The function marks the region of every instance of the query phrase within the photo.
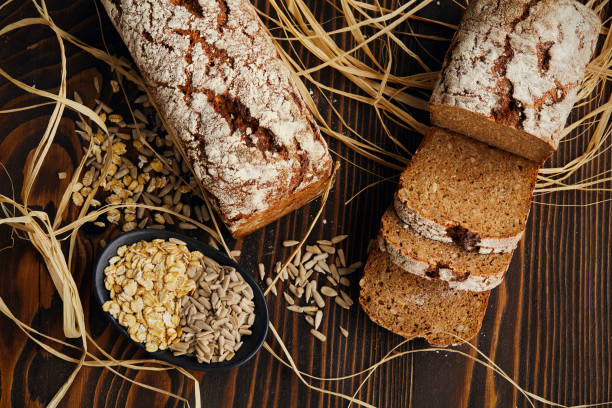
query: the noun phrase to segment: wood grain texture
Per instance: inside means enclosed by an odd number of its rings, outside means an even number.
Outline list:
[[[515,254],[505,283],[493,292],[483,327],[474,343],[525,389],[565,405],[612,401],[611,227],[612,209],[609,201],[587,207],[579,205],[609,198],[606,194],[571,192],[536,197],[523,241]],[[470,360],[449,352],[421,353],[397,359],[379,368],[356,396],[378,407],[527,407],[526,399],[504,380]],[[321,329],[329,338],[323,345],[308,334],[308,325],[294,313],[286,312],[279,298],[272,296],[268,300],[271,318],[300,369],[316,376],[339,376],[358,371],[379,360],[402,339],[372,324],[358,307],[347,310],[331,307],[325,315]],[[199,381],[205,407],[346,407],[346,401],[310,391],[288,370],[262,349],[247,365],[220,375],[195,374]],[[0,316],[0,407],[43,407],[69,375],[73,366],[45,353],[25,337],[8,319]],[[342,233],[350,234],[346,256],[352,260],[364,260],[367,243],[376,233],[379,218],[390,203],[395,180],[375,185],[346,206],[345,201],[377,178],[343,161],[341,170],[322,217],[312,235],[312,240]],[[16,239],[13,248],[0,252],[0,294],[17,316],[43,333],[61,337],[61,304],[40,258],[28,243]],[[58,85],[59,50],[51,30],[35,26],[0,38],[0,66],[22,81],[51,91]],[[82,369],[61,406],[70,407],[178,407],[181,403],[135,386],[103,369]],[[101,311],[90,304],[91,268],[101,236],[86,230],[80,234],[72,270],[80,288],[90,330],[95,340],[116,358],[140,358],[146,356],[107,324]],[[242,249],[241,264],[253,270],[261,260],[268,268],[290,253],[279,244],[285,239],[301,237],[318,209],[318,201],[231,245]],[[24,164],[43,131],[51,109],[43,108],[0,117],[0,159],[17,187],[22,184]],[[33,204],[52,213],[67,182],[57,180],[56,172],[67,171],[69,177],[81,154],[78,136],[74,133],[73,114],[67,113],[33,192]],[[102,47],[95,4],[92,0],[48,1],[55,23],[90,44]],[[106,82],[113,77],[108,68],[75,47],[67,46],[69,96],[76,89],[90,105],[98,95],[92,85],[93,75]],[[385,143],[384,132],[377,123],[375,110],[335,95],[333,103],[352,127],[378,143]],[[120,369],[124,374],[193,399],[193,385],[176,372],[149,374]],[[2,79],[0,83],[0,110],[40,102],[39,98],[25,95]],[[552,158],[551,166],[566,163],[586,148],[586,137],[569,137]],[[0,26],[35,14],[30,3],[17,0],[0,9]],[[333,152],[385,178],[394,174],[332,141]],[[457,23],[462,10],[450,0],[426,8],[421,14]],[[608,151],[580,170],[577,178],[588,177],[612,168],[612,154]],[[314,77],[351,92],[356,88],[332,70],[323,70]],[[346,394],[353,394],[365,376],[339,382],[315,383]],[[432,55],[423,57],[433,69],[438,69],[446,44],[420,42]],[[104,35],[112,52],[127,56],[127,52],[103,15]],[[409,73],[419,69],[414,61],[394,47],[394,61],[400,72]],[[391,132],[414,151],[420,138],[392,125]],[[333,16],[333,10],[323,2],[311,1],[313,11],[321,22]],[[339,131],[345,131],[320,96],[315,94],[324,117]],[[410,23],[414,31],[449,36],[450,32],[419,22]],[[10,231],[0,226],[0,248],[12,243]],[[11,185],[5,176],[0,176],[0,193],[11,194]],[[351,297],[357,299],[359,275],[352,276]],[[412,341],[403,350],[425,348],[424,341]],[[583,114],[597,105],[595,100],[573,115]],[[340,35],[337,40],[348,48],[350,35]],[[339,333],[338,324],[350,330],[348,340]],[[281,350],[270,335],[270,346],[279,354]],[[415,49],[420,45],[412,38],[408,45]],[[259,1],[260,8],[268,12],[266,1]],[[117,232],[107,231],[101,235],[106,239]],[[476,355],[465,345],[457,349]],[[316,59],[305,58],[305,64],[316,64]],[[606,89],[604,100],[610,97],[610,89]],[[393,7],[398,2],[381,2]]]

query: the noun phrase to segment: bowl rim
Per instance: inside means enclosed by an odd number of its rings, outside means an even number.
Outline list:
[[[215,372],[228,370],[244,364],[252,358],[261,348],[267,336],[269,320],[269,313],[266,300],[261,289],[255,280],[241,267],[233,260],[217,249],[194,238],[167,230],[147,229],[141,229],[122,233],[110,241],[98,255],[93,266],[93,274],[92,291],[100,310],[106,317],[130,342],[156,359],[174,364],[181,367],[198,371]],[[185,242],[191,251],[197,250],[221,264],[234,267],[253,290],[255,307],[255,321],[252,327],[260,329],[253,331],[251,349],[238,359],[235,357],[230,360],[219,363],[198,363],[194,356],[174,356],[170,350],[151,352],[146,351],[144,343],[137,342],[131,338],[125,327],[120,324],[110,313],[102,310],[102,305],[106,300],[110,300],[109,292],[104,285],[104,270],[108,265],[108,259],[116,255],[117,248],[123,245],[129,245],[143,240],[150,241],[154,239],[167,239],[174,238]]]

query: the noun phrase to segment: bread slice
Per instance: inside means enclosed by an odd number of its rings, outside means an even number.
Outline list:
[[[485,255],[466,251],[462,248],[452,243],[446,243],[425,238],[415,232],[400,220],[391,206],[382,217],[379,241],[379,247],[389,253],[392,262],[408,272],[430,279],[447,281],[450,287],[458,290],[483,291],[489,290],[499,285],[502,281],[511,259],[512,253],[490,254]]]
[[[375,248],[370,253],[364,271],[364,275],[360,282],[360,304],[373,322],[393,332],[409,339],[423,337],[433,346],[444,346],[463,343],[460,339],[467,341],[474,337],[479,330],[487,307],[490,292],[473,292],[454,290],[445,282],[423,279],[404,271],[389,260],[389,255]]]
[[[430,103],[431,121],[434,125],[450,129],[537,162],[544,162],[558,146],[566,120],[576,100],[585,71],[597,45],[602,22],[592,9],[574,0],[471,0],[452,41],[441,70],[441,75],[433,91]]]
[[[539,167],[536,163],[461,135],[438,128],[430,128],[409,165],[401,176],[394,202],[395,210],[400,219],[420,234],[429,239],[459,244],[467,250],[485,253],[511,252],[520,240],[524,231]]]

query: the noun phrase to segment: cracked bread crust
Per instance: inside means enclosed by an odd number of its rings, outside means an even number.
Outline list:
[[[327,146],[290,75],[289,71],[280,58],[270,37],[250,2],[246,0],[103,0],[105,8],[128,48],[170,129],[195,175],[209,194],[222,219],[234,236],[242,236],[305,204],[320,194],[331,174],[332,162]]]
[[[392,263],[386,253],[373,249],[369,255],[360,284],[360,304],[373,322],[391,331],[408,339],[423,337],[432,345],[442,347],[463,343],[459,338],[468,341],[478,333],[487,307],[490,292],[471,292],[455,290],[451,288],[444,282],[423,279],[408,273]]]
[[[562,129],[574,103],[587,65],[595,50],[601,25],[599,17],[590,9],[574,0],[479,0],[471,2],[454,37],[444,62],[440,79],[434,89],[431,100],[432,123],[476,138],[490,144],[538,162],[545,160],[558,146]]]

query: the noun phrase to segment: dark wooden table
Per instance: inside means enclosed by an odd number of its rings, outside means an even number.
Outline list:
[[[474,343],[524,389],[565,405],[612,401],[611,216],[610,194],[571,192],[536,196],[524,239],[516,252],[504,284],[493,292],[483,327]],[[446,352],[411,354],[380,367],[357,396],[378,407],[528,407],[526,399],[504,380],[465,357]],[[269,300],[271,319],[301,369],[316,376],[333,377],[353,373],[378,361],[402,339],[372,324],[357,305],[349,311],[331,307],[321,327],[329,339],[324,345],[309,336],[306,322],[287,311],[277,296]],[[207,375],[199,374],[204,407],[316,407],[347,406],[346,401],[308,390],[292,372],[263,350],[248,364],[223,374]],[[42,350],[20,332],[7,318],[0,316],[0,407],[42,406],[48,403],[74,367]],[[344,162],[321,219],[312,234],[313,239],[349,233],[348,258],[365,260],[367,241],[375,235],[379,218],[389,203],[396,180],[374,186],[345,206],[345,200],[378,178]],[[0,252],[0,295],[18,317],[38,330],[61,338],[61,303],[40,257],[29,243],[17,239],[12,248]],[[0,67],[24,82],[52,91],[58,84],[59,50],[51,31],[41,26],[21,30],[0,39]],[[82,369],[61,405],[68,407],[135,407],[180,406],[177,401],[135,386],[101,369]],[[147,357],[108,324],[90,299],[92,262],[99,248],[98,241],[118,232],[81,232],[72,271],[80,288],[90,330],[96,341],[115,357],[125,359]],[[8,168],[18,196],[28,155],[39,141],[51,109],[40,109],[0,116],[0,162]],[[32,204],[53,213],[67,181],[59,182],[58,171],[71,171],[81,158],[80,143],[73,124],[74,114],[66,114],[34,190]],[[319,201],[231,245],[242,249],[241,264],[253,270],[261,259],[268,266],[289,253],[279,244],[285,239],[301,237],[318,208]],[[69,2],[50,1],[48,7],[58,25],[94,46],[102,47],[94,0],[77,0]],[[67,46],[69,95],[76,89],[87,101],[97,96],[91,82],[95,75],[105,82],[113,77],[107,66],[77,48]],[[341,113],[360,133],[390,148],[371,108],[335,96]],[[193,385],[178,373],[148,374],[119,370],[135,379],[193,398]],[[0,110],[40,102],[0,79]],[[583,136],[564,142],[547,166],[564,164],[585,149],[588,137]],[[16,0],[0,10],[0,27],[35,13],[30,2]],[[395,172],[381,167],[333,141],[330,146],[338,154],[386,178]],[[439,5],[432,4],[421,13],[456,24],[462,9],[449,0]],[[608,150],[578,172],[577,179],[610,169],[612,156]],[[364,376],[340,382],[314,384],[352,395]],[[104,15],[104,33],[112,52],[128,55]],[[340,74],[324,70],[315,77],[347,90],[355,90]],[[400,72],[415,72],[416,64],[397,49],[394,60]],[[391,131],[413,150],[418,143],[419,136],[392,126]],[[449,37],[452,32],[414,21],[413,29]],[[442,57],[446,43],[423,43],[435,58]],[[332,11],[320,2],[310,2],[322,22]],[[11,243],[8,228],[0,228],[0,247]],[[343,130],[322,102],[322,111],[335,129]],[[357,300],[359,275],[352,276],[351,296]],[[7,177],[0,177],[0,192],[12,193]],[[423,341],[413,341],[402,350],[425,348]],[[336,326],[340,324],[350,331],[348,340],[341,336]],[[440,66],[433,57],[424,56],[435,70]],[[280,354],[278,344],[269,336],[271,347]],[[593,108],[594,103],[573,114],[579,115]],[[475,356],[466,345],[457,348]],[[605,201],[597,205],[581,206],[599,200]],[[349,37],[339,37],[345,46]]]

